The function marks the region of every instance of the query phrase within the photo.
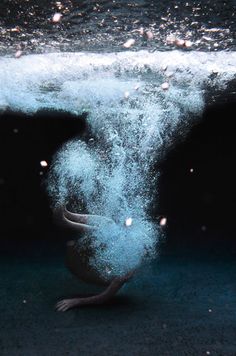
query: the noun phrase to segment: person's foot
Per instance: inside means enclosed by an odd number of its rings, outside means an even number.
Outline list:
[[[76,298],[72,299],[65,299],[58,302],[55,307],[56,307],[56,310],[59,311],[64,312],[74,307],[79,306],[79,302],[80,298]]]
[[[97,295],[90,297],[80,298],[66,299],[59,301],[56,305],[56,309],[63,312],[75,307],[79,306],[88,305],[98,304],[102,304],[106,302],[111,299],[126,282],[131,278],[134,273],[134,271],[129,272],[129,273],[122,277],[118,277],[114,279],[104,292],[101,293]]]
[[[57,311],[61,311],[63,312],[75,307],[87,305],[102,304],[111,298],[111,296],[108,296],[106,292],[90,297],[85,297],[69,299],[65,299],[60,301],[56,304],[56,309]]]

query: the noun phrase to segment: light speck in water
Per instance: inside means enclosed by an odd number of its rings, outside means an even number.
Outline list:
[[[186,48],[190,48],[192,46],[192,42],[188,40],[185,40],[185,44],[184,44]]]
[[[125,221],[125,226],[129,227],[130,226],[131,226],[133,222],[132,218],[127,218]]]
[[[108,267],[106,267],[106,271],[108,275],[109,274],[111,273],[111,269]]]
[[[124,48],[129,48],[135,44],[135,40],[134,39],[130,39],[126,41],[123,45]]]
[[[60,13],[55,13],[52,18],[52,22],[55,23],[61,22],[60,21],[62,17],[62,14]]]
[[[168,90],[169,88],[169,83],[168,82],[164,82],[163,84],[162,82],[161,88],[164,90]]]
[[[23,52],[21,50],[17,50],[15,54],[15,58],[20,58],[21,57]]]
[[[160,222],[160,226],[165,226],[167,222],[167,218],[166,217],[162,217],[164,218],[161,218]]]
[[[43,161],[40,161],[40,165],[43,167],[47,167],[48,165],[48,164],[45,160],[41,160]]]
[[[127,99],[129,98],[130,94],[127,90],[124,94],[124,98]]]

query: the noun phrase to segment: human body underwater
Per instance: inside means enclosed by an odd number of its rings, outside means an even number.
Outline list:
[[[191,43],[200,32],[200,27],[194,32],[185,36],[186,40],[177,39],[182,34],[170,26],[175,25],[170,16],[164,20],[162,30],[155,24],[144,30],[135,21],[133,29],[127,29],[126,35],[112,42],[107,36],[106,48],[98,51],[96,46],[100,37],[96,34],[94,38],[96,45],[81,50],[81,43],[76,41],[72,52],[61,38],[67,18],[67,11],[61,18],[61,23],[51,25],[58,41],[52,45],[47,35],[48,52],[37,53],[32,43],[32,53],[22,52],[13,58],[8,55],[0,57],[0,77],[3,84],[0,91],[0,107],[2,111],[9,109],[33,115],[40,110],[59,110],[71,113],[80,119],[85,112],[90,137],[85,140],[75,135],[74,139],[65,143],[54,155],[47,179],[47,188],[56,222],[68,228],[68,237],[73,229],[77,235],[74,242],[69,241],[67,247],[67,265],[73,274],[85,281],[106,286],[106,290],[97,296],[85,298],[65,299],[57,303],[56,308],[61,312],[82,305],[106,302],[133,276],[144,260],[156,258],[159,254],[160,245],[161,227],[153,221],[150,212],[152,201],[158,197],[158,177],[160,173],[155,171],[155,165],[175,143],[176,137],[183,139],[193,124],[199,120],[206,105],[210,104],[216,100],[218,93],[226,91],[228,87],[236,78],[236,55],[234,51],[223,48],[219,51],[212,45],[206,28],[198,48],[195,40],[195,48],[189,50]],[[161,38],[162,45],[153,51],[151,42]],[[230,34],[222,30],[228,46],[232,45]],[[218,36],[220,31],[212,30],[213,36]],[[114,38],[121,30],[110,33]],[[146,42],[144,48],[140,48],[140,41]],[[59,47],[65,45],[64,51],[59,51]],[[209,42],[212,48],[203,47]],[[100,33],[106,36],[103,28]],[[112,43],[117,44],[114,49]]]

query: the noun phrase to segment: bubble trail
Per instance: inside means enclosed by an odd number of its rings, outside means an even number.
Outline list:
[[[92,243],[96,253],[91,259],[91,263],[105,278],[124,274],[137,267],[144,258],[154,257],[158,254],[160,226],[152,222],[149,213],[150,204],[157,193],[158,173],[154,172],[154,164],[173,143],[173,133],[184,136],[193,121],[198,119],[204,107],[205,92],[214,96],[214,91],[224,90],[229,82],[235,78],[235,53],[183,53],[178,51],[149,53],[141,51],[110,54],[54,54],[35,56],[25,56],[17,60],[17,64],[11,60],[1,59],[0,76],[5,84],[0,91],[0,107],[2,102],[13,109],[33,113],[40,109],[60,109],[80,115],[85,112],[89,113],[87,119],[93,139],[85,142],[78,138],[64,144],[56,154],[50,168],[48,191],[54,205],[71,203],[76,212],[104,216],[114,222],[101,225],[97,231],[92,233]],[[162,88],[162,84],[168,82],[168,87]],[[212,75],[217,68],[217,75]]]

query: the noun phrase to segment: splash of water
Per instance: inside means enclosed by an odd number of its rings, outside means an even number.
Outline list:
[[[114,223],[103,226],[93,235],[93,245],[96,252],[90,261],[105,278],[108,273],[114,275],[121,275],[138,266],[145,255],[152,256],[156,254],[159,238],[159,232],[148,216],[149,205],[154,195],[157,177],[152,168],[155,161],[161,153],[164,147],[168,147],[172,142],[172,135],[177,129],[181,136],[194,118],[199,117],[204,107],[204,92],[206,88],[220,86],[224,88],[229,81],[235,77],[234,55],[223,54],[183,53],[174,51],[170,53],[159,53],[151,54],[146,52],[99,55],[93,54],[68,54],[37,56],[30,56],[20,59],[18,70],[13,59],[6,68],[3,58],[0,73],[1,78],[5,79],[6,85],[0,92],[0,101],[13,108],[27,112],[34,112],[41,108],[58,108],[78,114],[87,112],[92,139],[85,143],[78,138],[66,143],[55,156],[51,169],[48,190],[54,204],[64,204],[73,201],[86,207],[87,213],[102,215],[114,220]],[[11,66],[14,67],[14,78],[12,77]],[[21,83],[21,91],[15,92]],[[163,82],[169,85],[162,86]],[[133,222],[127,225],[127,221]]]

